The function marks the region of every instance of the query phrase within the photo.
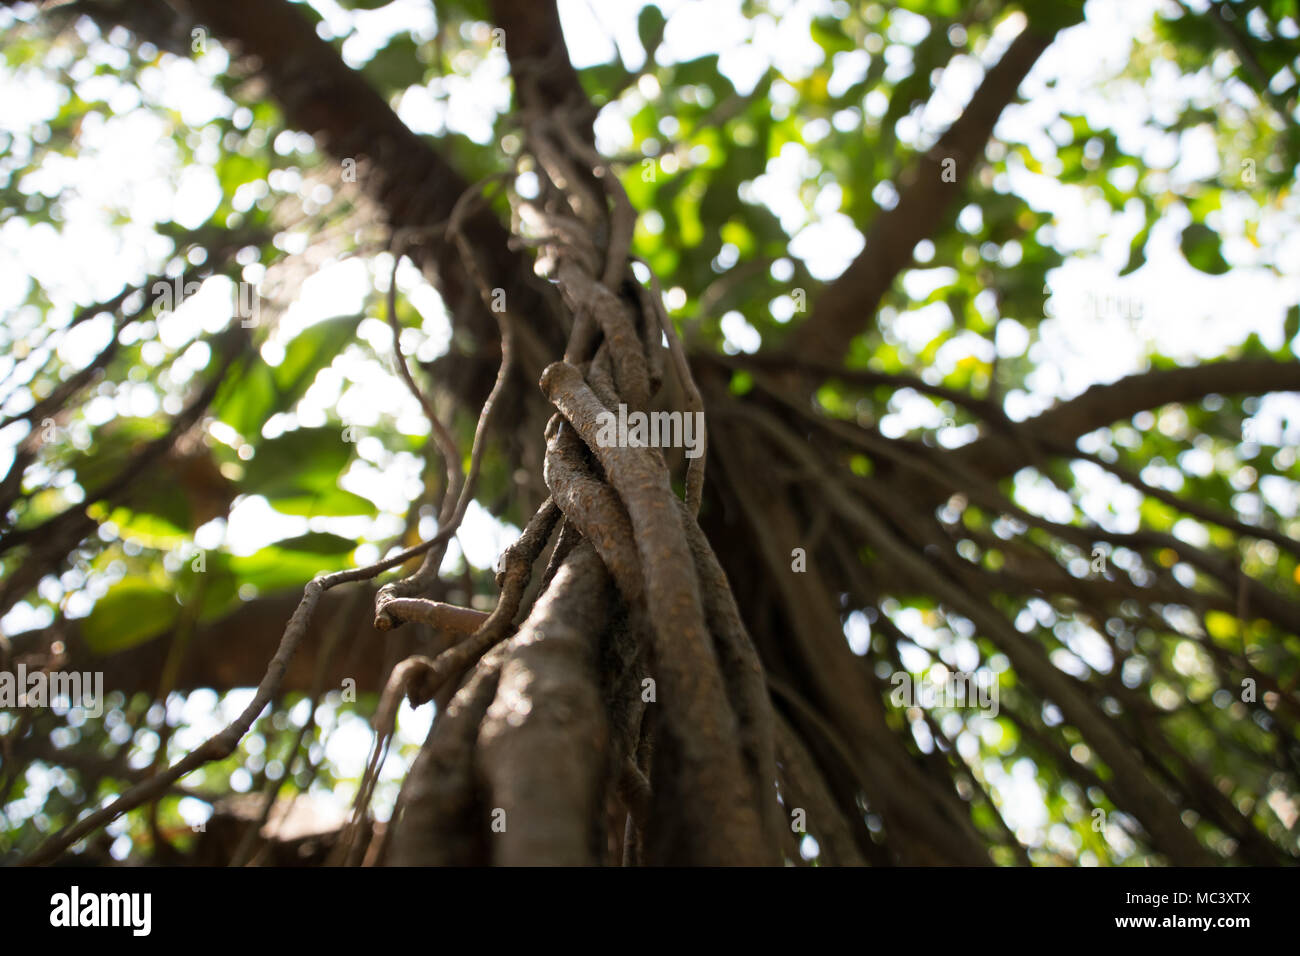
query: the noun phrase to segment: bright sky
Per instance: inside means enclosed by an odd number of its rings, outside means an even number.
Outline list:
[[[1055,244],[1075,255],[1049,278],[1040,340],[1030,350],[1038,368],[1027,391],[1007,395],[1008,414],[1021,419],[1086,388],[1140,370],[1149,348],[1186,360],[1215,357],[1254,331],[1271,347],[1281,346],[1284,310],[1300,300],[1300,208],[1294,195],[1268,210],[1229,205],[1221,214],[1230,273],[1212,278],[1190,267],[1178,251],[1178,235],[1188,215],[1177,207],[1153,231],[1145,267],[1120,280],[1141,213],[1116,215],[1080,190],[1019,167],[1002,184],[1036,209],[1052,213]],[[168,219],[193,228],[205,222],[220,199],[210,130],[190,136],[198,161],[184,168],[162,111],[173,110],[194,129],[238,110],[211,83],[229,65],[221,47],[211,43],[204,55],[144,69],[138,91],[94,70],[94,62],[48,64],[70,69],[83,99],[107,98],[115,117],[90,116],[81,130],[84,151],[74,159],[53,158],[21,188],[51,195],[71,188],[62,231],[14,217],[0,227],[0,311],[11,334],[39,326],[46,318],[20,305],[35,279],[55,302],[48,321],[65,323],[78,305],[103,299],[159,270],[172,251],[152,226]],[[1165,77],[1142,89],[1103,94],[1097,82],[1123,69],[1133,36],[1143,37],[1159,0],[1088,0],[1088,22],[1063,33],[1025,82],[1025,103],[1006,110],[997,133],[1030,143],[1038,160],[1051,164],[1053,121],[1061,111],[1083,113],[1093,126],[1114,129],[1124,150],[1174,165],[1172,179],[1201,176],[1219,163],[1212,137],[1157,135],[1145,122],[1188,97],[1208,97],[1209,90]],[[811,17],[837,13],[834,0],[790,0],[752,21],[741,15],[739,0],[662,0],[669,21],[659,56],[675,62],[719,52],[721,69],[744,92],[773,62],[792,79],[807,75],[823,57],[807,31]],[[196,544],[245,554],[310,529],[378,540],[397,533],[420,472],[418,458],[389,452],[375,439],[363,442],[342,486],[374,500],[384,512],[376,522],[280,516],[259,497],[240,500],[230,517],[201,528]],[[810,212],[797,197],[808,153],[790,143],[752,189],[794,235],[792,249],[818,278],[831,279],[861,250],[861,235],[838,209],[838,186],[826,186]],[[363,431],[385,413],[412,435],[428,431],[417,404],[381,365],[352,348],[324,372],[295,412],[268,421],[264,434],[324,424],[327,408]],[[494,114],[509,109],[509,87],[503,54],[464,64],[473,73],[440,78],[399,98],[398,113],[415,130],[436,135],[450,129],[487,143]],[[306,280],[263,352],[274,363],[298,331],[324,318],[360,312],[369,289],[386,289],[392,261],[384,255],[323,265]],[[569,49],[577,67],[608,61],[616,52],[632,70],[644,61],[635,26],[640,0],[558,0]],[[428,39],[436,27],[427,0],[396,0],[374,11],[346,11],[331,0],[311,0],[336,36],[353,31],[342,47],[345,59],[359,67],[400,27]],[[1013,16],[978,57],[959,57],[944,73],[924,113],[899,122],[899,138],[924,149],[961,110],[988,64],[995,62],[1022,24]],[[90,403],[89,423],[177,408],[182,385],[207,361],[206,346],[195,342],[162,378],[169,396],[141,383]],[[42,75],[0,73],[0,132],[24,134],[50,119],[61,105],[61,88]],[[177,348],[230,322],[232,289],[226,280],[213,280],[156,323],[164,346]],[[398,287],[424,317],[423,329],[404,332],[403,348],[427,361],[447,348],[450,329],[438,295],[407,261],[397,273]],[[1051,840],[1032,766],[1008,774],[993,760],[984,768],[1025,839]],[[902,608],[897,622],[917,643],[905,647],[904,665],[920,671],[939,655],[953,667],[969,657],[973,643]],[[446,561],[489,568],[516,533],[474,505]],[[1261,436],[1300,443],[1300,397],[1279,395],[1264,402],[1255,424]],[[934,307],[884,318],[890,335],[917,351],[951,320]],[[603,111],[596,125],[600,149],[615,154],[632,145],[627,119],[643,102],[635,91]],[[335,730],[326,749],[342,774],[359,773],[371,733],[358,719]],[[103,316],[54,341],[61,360],[87,363],[111,335],[111,318]],[[902,396],[880,426],[887,435],[940,425],[940,413],[931,402]],[[968,334],[940,349],[935,370],[945,373],[966,355],[992,358],[990,344]],[[862,78],[870,60],[865,50],[836,55],[832,90]],[[48,623],[50,610],[23,603],[0,621],[9,634]],[[184,709],[195,736],[216,730],[213,701],[195,694]],[[995,346],[1003,356],[1021,355],[1029,341],[1023,325],[1003,318]],[[723,323],[731,347],[748,352],[758,346],[755,329],[736,313]],[[1026,476],[1020,490],[1025,506],[1049,514],[1060,502]],[[420,741],[432,715],[403,707],[399,742]],[[925,33],[925,21],[899,13],[890,40],[911,44]],[[364,320],[358,334],[386,354],[392,337],[380,317]],[[908,293],[923,294],[948,270],[919,267],[904,278]],[[1099,517],[1122,490],[1098,475],[1092,503]],[[389,805],[403,766],[391,756],[376,805]],[[67,600],[70,616],[86,614],[108,579]],[[327,203],[330,187],[276,176],[276,188],[297,188]],[[29,393],[0,390],[0,411],[7,415],[31,406]],[[859,613],[845,627],[850,644],[864,649],[870,625]],[[0,468],[6,468],[23,427],[0,430]],[[109,43],[92,42],[93,60],[120,67],[125,56]],[[939,436],[947,446],[971,440],[968,430],[948,427]],[[1083,635],[1074,650],[1091,664],[1105,664]],[[973,757],[975,723],[961,734],[959,747]],[[1242,236],[1246,220],[1257,222],[1258,248]],[[111,206],[131,210],[126,226],[109,219]],[[231,715],[248,697],[232,693],[222,703]],[[245,210],[261,196],[251,189],[234,201]],[[216,425],[213,438],[239,445],[238,437]],[[379,557],[373,544],[357,551],[358,563]],[[0,356],[0,378],[12,370],[17,356]],[[39,364],[49,353],[39,347],[23,365]],[[1287,278],[1260,267],[1267,254]],[[288,135],[274,144],[282,154],[294,146]],[[1295,501],[1277,500],[1273,504],[1294,514]],[[178,735],[174,749],[196,742]],[[259,266],[244,276],[260,282]]]

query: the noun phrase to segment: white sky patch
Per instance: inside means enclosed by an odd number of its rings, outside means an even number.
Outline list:
[[[188,230],[198,229],[215,211],[222,200],[222,192],[215,172],[208,167],[191,165],[182,172],[170,218]]]
[[[1114,658],[1108,642],[1095,629],[1076,621],[1066,621],[1057,626],[1056,633],[1059,638],[1063,639],[1072,652],[1078,656],[1087,666],[1100,673],[1108,673],[1114,665]]]
[[[336,728],[326,738],[325,757],[335,769],[335,775],[350,778],[359,778],[365,767],[373,734],[367,721],[353,713],[340,713]]]
[[[419,0],[395,0],[372,10],[353,10],[344,15],[350,15],[350,25],[353,29],[342,45],[342,54],[346,63],[355,68],[368,62],[398,32],[410,32],[418,38],[430,38],[435,34],[437,24],[433,5]],[[343,19],[333,12],[328,20],[339,30],[343,28]]]
[[[1026,757],[1015,762],[1010,773],[1006,772],[1000,763],[987,759],[983,764],[985,775],[996,796],[1001,810],[1021,843],[1033,846],[1042,842],[1048,819],[1042,789],[1036,778],[1036,765]]]
[[[362,311],[371,288],[371,278],[364,261],[356,257],[327,264],[304,281],[297,295],[281,319],[278,334],[284,345],[307,327],[326,318],[357,314]]]
[[[779,20],[767,15],[760,15],[753,20],[752,45],[774,64],[786,79],[793,80],[804,79],[825,61],[825,51],[813,40],[810,30],[813,15],[827,15],[830,11],[830,4],[826,2],[786,4],[786,10]],[[751,90],[767,64],[756,70],[751,66],[747,76],[740,64],[733,65],[720,60],[720,69],[726,70],[731,66],[737,88]]]
[[[844,626],[844,632],[851,648],[855,654],[864,655],[870,650],[871,630],[869,621],[861,611],[853,611],[846,620]]]
[[[489,57],[477,66],[471,77],[449,76],[444,79],[448,107],[445,120],[448,131],[462,134],[483,146],[493,141],[493,121],[496,115],[507,112],[510,105],[509,88],[506,81],[508,76],[508,62],[502,54]]]
[[[966,104],[981,81],[985,71],[979,60],[969,55],[957,55],[943,68],[933,95],[922,112],[921,124],[924,129],[934,135],[946,128],[960,116]]]
[[[890,401],[890,412],[881,417],[879,427],[882,434],[890,438],[900,438],[912,431],[924,428],[937,428],[943,423],[944,415],[931,399],[920,395],[910,388],[896,390]]]
[[[285,515],[272,508],[266,499],[259,495],[241,497],[231,509],[227,520],[226,543],[231,553],[240,556],[250,555],[276,541],[304,534],[309,530],[306,517]]]
[[[810,224],[793,237],[788,247],[791,254],[804,260],[814,278],[824,281],[829,281],[841,274],[863,249],[865,240],[850,218],[840,212],[833,212]]]
[[[745,318],[740,312],[733,310],[723,315],[720,321],[720,326],[724,339],[724,348],[733,353],[737,352],[752,353],[757,351],[761,346],[761,335]]]
[[[604,0],[598,3],[590,3],[586,0],[559,0],[557,5],[566,46],[572,63],[577,69],[606,63],[621,55],[612,33],[616,25],[631,26],[630,36],[624,35],[624,51],[631,45],[635,50],[641,51],[635,28],[636,16],[641,4],[618,0]]]
[[[865,79],[871,60],[870,56],[865,50],[856,49],[836,52],[832,58],[832,73],[827,85],[827,92],[833,96],[842,96],[849,88]]]
[[[339,482],[341,488],[372,500],[384,511],[393,516],[405,513],[410,502],[419,496],[424,486],[419,477],[422,465],[421,460],[408,453],[393,455],[384,451],[380,465],[364,460],[355,460]],[[369,536],[374,537],[377,529],[366,529],[368,519],[360,518],[361,526],[353,529],[352,536],[360,536],[369,531]],[[400,532],[400,524],[389,531],[394,534]],[[378,445],[378,439],[362,439],[371,441]]]
[[[6,95],[0,98],[0,129],[8,131],[25,130],[50,118],[56,113],[66,96],[62,88],[40,72],[26,70],[18,72],[4,70]]]
[[[1028,512],[1058,523],[1066,523],[1072,520],[1074,513],[1074,507],[1069,495],[1031,468],[1023,468],[1014,476],[1014,500]]]
[[[793,235],[809,221],[809,213],[799,197],[799,187],[803,180],[816,172],[817,165],[802,144],[790,142],[783,145],[778,155],[768,160],[764,173],[755,178],[752,188],[754,200],[763,204],[780,219],[782,228],[789,234]],[[807,261],[810,269],[820,265],[814,261]],[[859,233],[858,242],[863,242]]]
[[[420,362],[430,362],[445,353],[450,345],[452,333],[450,316],[441,297],[418,269],[407,258],[399,266],[397,278],[399,291],[417,311],[423,320],[421,328],[424,338],[414,356]]]
[[[76,326],[60,339],[56,351],[60,360],[76,366],[86,366],[113,338],[114,318],[108,314],[101,314]]]
[[[750,89],[763,69],[756,70],[749,54],[742,49],[754,28],[741,11],[738,0],[716,0],[718,2],[665,4],[662,8],[669,16],[665,31],[661,60],[666,52],[668,62],[685,62],[713,53],[725,53],[720,65],[724,72],[736,71],[737,78],[753,76]]]
[[[433,94],[428,87],[411,86],[401,95],[397,108],[397,113],[404,123],[417,134],[439,135],[445,130],[447,109],[445,103]]]
[[[470,564],[478,568],[494,568],[500,554],[520,536],[521,530],[512,525],[499,522],[477,502],[471,502],[456,535],[456,540]]]
[[[919,353],[940,333],[952,327],[953,323],[952,313],[946,302],[934,302],[898,315],[889,325],[892,339],[903,343],[912,353]]]
[[[959,363],[972,357],[986,364],[993,360],[995,352],[994,344],[987,338],[970,331],[963,331],[943,344],[936,352],[933,365],[944,375],[954,371]]]
[[[213,78],[226,72],[229,66],[229,58],[218,44],[208,42],[206,52],[192,60],[168,56],[165,70],[156,82],[151,74],[142,80],[141,86],[150,99],[156,96],[160,106],[179,112],[181,121],[186,126],[199,128],[219,116],[230,116],[234,105],[212,82]]]

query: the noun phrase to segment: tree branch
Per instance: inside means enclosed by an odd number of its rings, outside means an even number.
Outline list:
[[[864,249],[843,274],[822,291],[813,310],[783,348],[811,361],[841,363],[852,339],[866,329],[897,276],[912,263],[916,243],[935,234],[983,150],[1003,109],[1011,102],[1025,76],[1052,41],[1054,34],[1039,32],[1031,25],[1020,33],[997,64],[989,70],[964,111],[928,152],[917,157],[900,178],[898,204],[878,214],[867,233]]]
[[[498,338],[497,327],[460,261],[455,244],[430,227],[449,218],[458,199],[471,185],[427,141],[410,130],[361,74],[347,67],[334,49],[317,35],[311,23],[286,0],[191,0],[195,15],[218,35],[234,42],[252,61],[283,110],[288,123],[313,135],[335,159],[357,161],[359,186],[380,206],[393,232],[416,236],[402,250],[434,279],[458,329],[464,329],[489,357]],[[471,245],[480,252],[489,287],[503,289],[512,313],[530,316],[532,328],[559,352],[563,331],[553,296],[532,276],[531,262],[509,244],[509,234],[490,210],[481,209],[466,217],[461,227]],[[524,367],[530,379],[541,370]]]
[[[1192,402],[1211,394],[1259,394],[1282,391],[1300,391],[1300,363],[1250,358],[1138,373],[1107,384],[1094,385],[1078,396],[1019,424],[1020,431],[1049,444],[1074,443],[1079,437],[1143,411],[1176,402]],[[951,452],[952,460],[959,466],[991,478],[1009,475],[1030,463],[1027,443],[1003,434],[991,434]]]

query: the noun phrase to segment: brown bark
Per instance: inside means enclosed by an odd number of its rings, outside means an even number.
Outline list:
[[[478,754],[489,808],[502,811],[502,829],[491,827],[492,862],[501,865],[591,865],[601,859],[601,822],[608,771],[608,727],[597,679],[598,644],[609,627],[616,596],[608,587],[609,579],[590,545],[583,543],[574,548],[518,633],[507,645],[496,695],[478,731]]]
[[[380,691],[393,661],[414,653],[437,653],[448,641],[422,625],[411,625],[383,636],[373,628],[373,586],[357,585],[367,590],[371,599],[358,605],[347,591],[331,591],[321,597],[321,612],[309,623],[302,651],[293,658],[286,672],[283,691],[306,693],[311,687],[317,655],[330,628],[341,627],[349,634],[340,651],[328,664],[323,679],[326,688],[341,688],[345,679],[353,680],[358,693]],[[283,632],[284,626],[301,598],[301,592],[285,592],[245,602],[221,618],[196,625],[187,642],[185,654],[175,677],[173,689],[183,692],[205,687],[220,692],[257,685]],[[100,656],[87,647],[78,620],[67,620],[45,629],[17,634],[12,639],[14,658],[45,659],[54,640],[64,643],[67,670],[103,672],[105,691],[156,693],[160,685],[163,670],[176,635],[172,628],[127,650]]]

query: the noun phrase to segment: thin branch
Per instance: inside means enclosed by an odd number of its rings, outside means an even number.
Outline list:
[[[1129,418],[1139,412],[1172,403],[1197,401],[1208,395],[1258,395],[1273,392],[1300,391],[1300,362],[1253,358],[1247,358],[1135,373],[1111,383],[1094,385],[1081,394],[1021,423],[1019,428],[1031,435],[1054,443],[1072,443],[1085,434]],[[951,460],[991,478],[1009,475],[1030,463],[1022,447],[1004,435],[992,434],[947,453]]]
[[[394,241],[393,256],[393,265],[387,297],[388,307],[388,321],[394,336],[394,357],[396,366],[408,389],[420,404],[430,425],[435,442],[442,456],[447,473],[447,489],[439,516],[441,521],[446,521],[450,516],[450,511],[458,497],[464,477],[459,451],[454,438],[438,416],[430,400],[415,381],[401,349],[400,340],[401,327],[397,316],[396,301],[396,279],[403,252]]]
[[[250,702],[236,719],[189,754],[156,776],[129,789],[109,805],[93,812],[55,834],[22,861],[21,865],[39,865],[51,862],[76,842],[125,813],[155,798],[169,786],[203,765],[228,757],[278,690],[290,660],[306,633],[308,625],[323,593],[341,584],[370,579],[419,555],[450,537],[452,531],[447,530],[426,541],[391,557],[365,567],[318,576],[305,586],[303,597],[286,627],[280,644]]]

